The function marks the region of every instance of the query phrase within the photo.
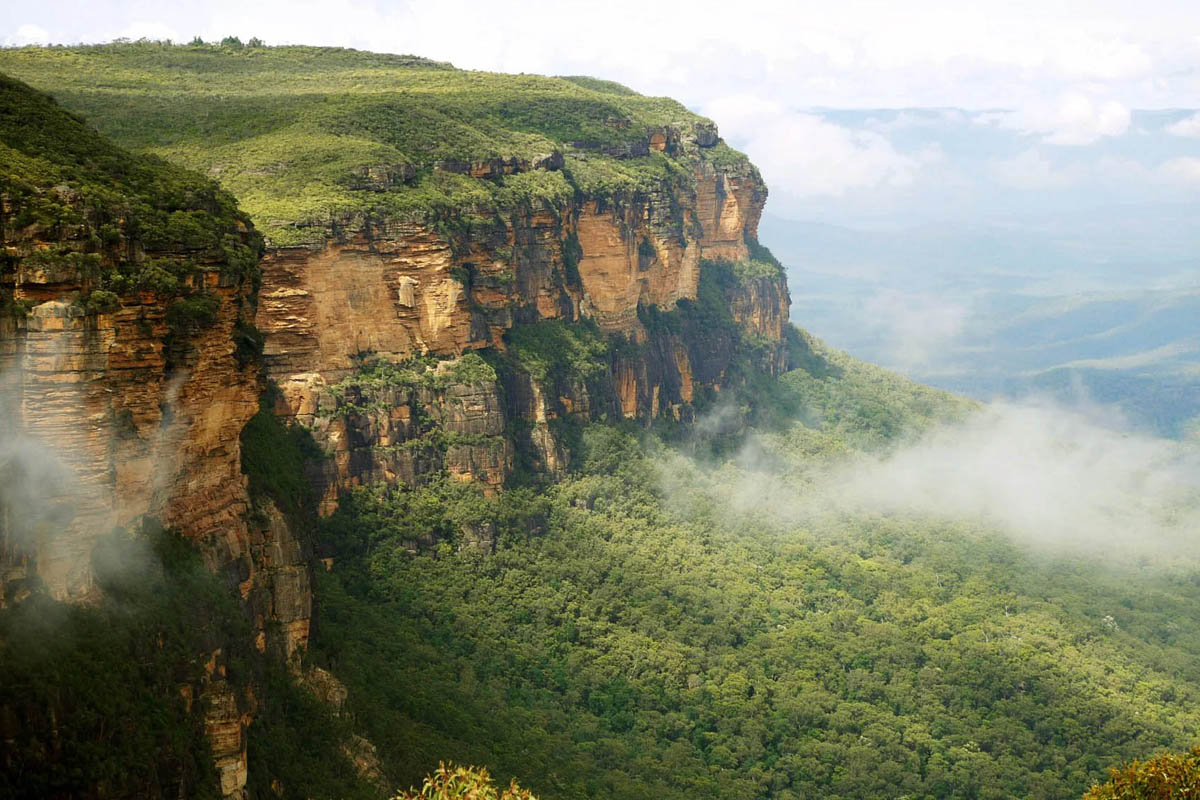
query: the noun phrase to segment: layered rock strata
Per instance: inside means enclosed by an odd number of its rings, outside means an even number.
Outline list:
[[[278,413],[309,428],[332,461],[325,480],[325,512],[335,507],[337,490],[379,480],[410,483],[435,470],[482,482],[490,491],[501,486],[512,467],[512,443],[503,436],[520,419],[540,469],[557,474],[570,459],[548,424],[565,416],[655,417],[663,412],[687,420],[698,385],[718,390],[729,351],[730,344],[713,344],[698,330],[665,337],[648,332],[638,313],[646,308],[669,313],[682,301],[696,301],[703,262],[748,260],[767,192],[755,170],[743,161],[717,167],[704,153],[720,141],[711,125],[686,137],[674,128],[648,132],[647,149],[673,152],[693,173],[646,191],[607,199],[580,195],[559,207],[475,210],[475,217],[491,221],[473,226],[469,235],[440,235],[433,227],[412,222],[360,221],[345,225],[322,247],[277,249],[263,260],[263,282],[256,323],[264,335],[267,374],[284,391]],[[502,385],[463,385],[436,395],[392,388],[387,396],[348,396],[337,387],[370,362],[405,363],[417,357],[455,358],[471,350],[506,348],[506,334],[516,326],[554,319],[593,322],[602,333],[638,344],[638,355],[615,357],[599,397],[591,398],[582,384],[545,386],[524,375]],[[784,368],[782,341],[789,301],[784,280],[757,278],[729,297],[734,318],[750,337],[776,343],[766,367],[777,372]],[[436,451],[422,443],[429,433],[413,422],[420,413],[440,424],[450,438],[489,436],[488,440]],[[505,170],[560,168],[561,160],[548,159],[538,164],[506,164]],[[465,422],[456,405],[466,395],[477,410],[474,422]]]

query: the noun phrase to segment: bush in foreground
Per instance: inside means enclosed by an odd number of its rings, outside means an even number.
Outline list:
[[[1093,786],[1084,796],[1084,800],[1165,800],[1200,797],[1200,747],[1193,747],[1189,752],[1181,754],[1167,753],[1144,762],[1134,761],[1121,769],[1112,769],[1110,779],[1106,784]]]
[[[515,781],[511,781],[509,787],[500,792],[494,784],[486,768],[454,766],[453,764],[439,763],[438,769],[426,778],[420,791],[411,789],[396,796],[396,800],[537,800],[530,792],[519,787]]]

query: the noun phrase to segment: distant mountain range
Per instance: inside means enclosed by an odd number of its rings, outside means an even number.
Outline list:
[[[869,231],[768,217],[762,224],[763,235],[790,268],[793,320],[860,357],[893,367],[923,382],[982,398],[1047,394],[1060,400],[1116,405],[1133,425],[1169,436],[1182,435],[1200,412],[1200,270],[1187,253],[1199,231],[1180,208],[1167,208],[1158,221],[1159,230],[1128,238],[1119,231],[1096,232],[1069,220],[1044,219],[1041,231],[1030,226],[953,227],[895,231]],[[1136,250],[1144,241],[1146,253],[1138,260]]]

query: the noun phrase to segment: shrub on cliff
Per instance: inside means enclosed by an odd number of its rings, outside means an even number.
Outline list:
[[[599,380],[608,370],[608,342],[589,319],[573,325],[557,319],[515,327],[507,333],[509,349],[514,361],[540,383],[550,380],[564,380],[570,378],[579,378],[585,381]]]

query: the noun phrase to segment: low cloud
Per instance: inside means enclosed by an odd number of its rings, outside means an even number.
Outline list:
[[[1020,405],[1005,403],[992,406],[963,425],[943,428],[886,459],[855,464],[839,475],[847,501],[868,508],[983,521],[995,525],[1032,544],[1092,549],[1142,547],[1153,550],[1179,544],[1188,531],[1174,518],[1200,484],[1200,464],[1176,443],[1103,427],[1081,412],[1048,405]]]
[[[852,190],[908,186],[924,165],[939,159],[936,149],[910,154],[897,151],[886,137],[875,131],[850,129],[833,123],[814,114],[790,110],[772,101],[748,94],[723,97],[705,106],[703,113],[719,121],[723,136],[750,155],[781,193],[794,197],[841,196]]]
[[[967,305],[929,295],[887,290],[875,294],[863,307],[863,323],[874,330],[879,340],[887,343],[886,351],[892,365],[905,370],[926,367],[934,363],[948,351],[964,330],[969,316]]]
[[[969,523],[998,529],[1028,546],[1107,559],[1200,555],[1196,532],[1200,516],[1200,450],[1184,443],[1137,434],[1123,427],[1117,415],[1099,408],[1067,408],[1056,404],[999,402],[988,406],[961,423],[939,426],[913,443],[885,456],[857,455],[848,457],[802,488],[774,476],[768,460],[759,459],[759,470],[730,491],[726,504],[735,513],[765,513],[786,524],[809,524],[831,510],[840,514],[896,514]]]
[[[37,543],[65,527],[75,515],[74,505],[70,498],[76,485],[75,475],[42,442],[6,431],[0,437],[0,530],[8,536],[6,546],[16,553],[32,553]]]
[[[1053,102],[1034,103],[1014,111],[991,113],[980,118],[984,121],[1029,135],[1039,135],[1045,143],[1064,146],[1083,146],[1092,144],[1103,138],[1121,136],[1129,129],[1131,118],[1130,108],[1114,100],[1098,101],[1081,92],[1068,92]]]

